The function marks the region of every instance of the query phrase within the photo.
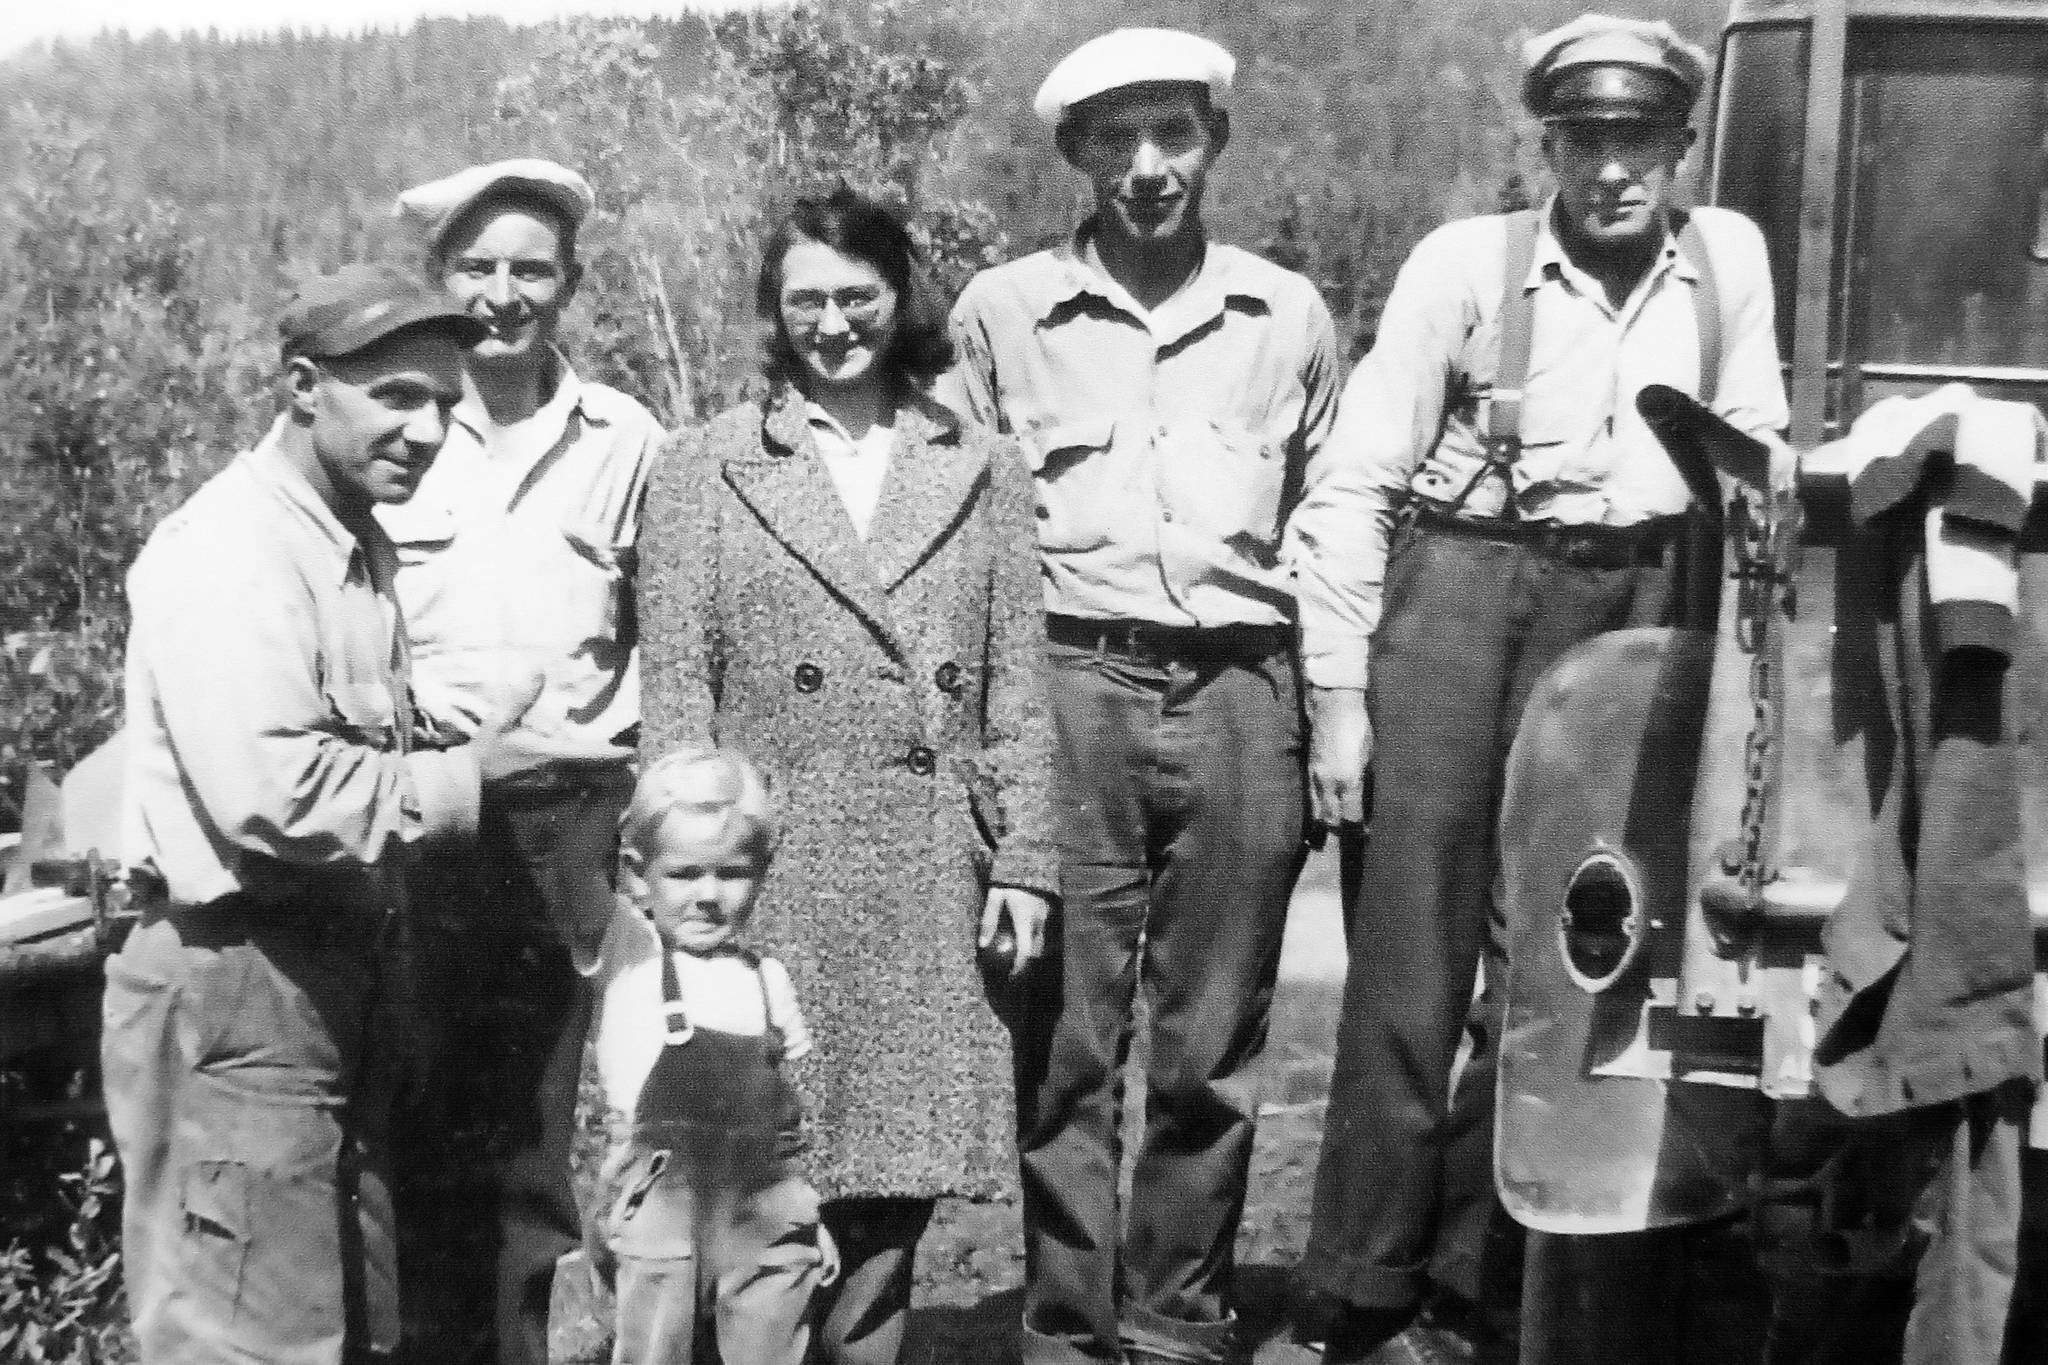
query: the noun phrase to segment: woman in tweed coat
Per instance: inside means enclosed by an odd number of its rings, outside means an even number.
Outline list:
[[[938,1195],[993,1196],[1009,1187],[1013,1165],[1012,1058],[976,963],[976,945],[1014,931],[1019,958],[1037,952],[1058,882],[1050,806],[1052,732],[1038,677],[1043,637],[1032,487],[1011,445],[928,400],[922,389],[951,359],[941,316],[921,286],[906,233],[885,211],[845,191],[799,203],[767,249],[756,302],[773,330],[770,398],[737,407],[675,438],[656,470],[643,515],[640,582],[644,758],[703,740],[744,751],[771,777],[785,830],[755,918],[762,946],[788,965],[817,1042],[803,1076],[812,1176],[845,1269],[817,1339],[831,1362],[893,1362],[907,1321],[912,1255]]]

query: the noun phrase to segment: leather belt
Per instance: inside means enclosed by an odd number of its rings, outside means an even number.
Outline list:
[[[1055,643],[1137,663],[1151,664],[1177,662],[1241,662],[1263,660],[1292,647],[1295,633],[1293,626],[1243,624],[1207,628],[1170,626],[1140,621],[1048,615],[1047,638]]]
[[[1416,530],[1524,545],[1567,564],[1592,568],[1622,568],[1660,564],[1685,523],[1683,514],[1658,517],[1628,525],[1570,524],[1448,514],[1423,504],[1416,508]]]

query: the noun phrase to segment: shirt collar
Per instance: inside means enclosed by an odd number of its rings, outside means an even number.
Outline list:
[[[528,421],[543,422],[557,434],[566,429],[573,414],[591,425],[604,426],[610,423],[588,400],[588,391],[563,351],[557,347],[551,353],[556,378],[554,392]],[[486,432],[494,428],[473,382],[465,375],[463,396],[452,411],[451,418],[481,443]]]
[[[1539,230],[1529,275],[1524,283],[1525,290],[1536,290],[1546,278],[1556,277],[1585,281],[1585,272],[1571,261],[1553,227],[1558,198],[1554,193],[1539,209]],[[1698,267],[1679,250],[1668,215],[1657,259],[1650,273],[1652,279],[1666,272],[1692,285],[1699,282]]]
[[[805,416],[811,426],[822,429],[835,435],[847,449],[858,451],[865,449],[863,442],[855,440],[841,422],[828,411],[813,401],[804,398],[802,405]],[[887,421],[876,424],[870,431],[870,437],[885,443],[893,438],[893,429],[897,421],[897,415],[892,413]],[[874,433],[883,433],[879,438]]]
[[[357,559],[371,550],[362,537],[342,524],[328,504],[282,450],[283,436],[291,417],[282,413],[242,460],[254,481],[287,509],[297,522],[312,532],[312,538],[332,564],[336,581],[346,581]],[[366,534],[382,539],[382,532],[373,520]]]
[[[1212,240],[1207,243],[1202,265],[1185,289],[1148,316],[1124,288],[1088,262],[1086,244],[1094,222],[1089,218],[1050,253],[1051,267],[1043,276],[1031,304],[1041,327],[1055,324],[1084,299],[1096,299],[1155,329],[1167,324],[1174,337],[1161,336],[1162,343],[1186,335],[1216,317],[1232,305],[1264,312],[1268,305],[1263,295],[1245,277],[1237,254]]]
[[[811,422],[811,405],[792,382],[777,380],[761,403],[762,429],[770,454],[789,454],[801,450]],[[913,389],[899,404],[890,425],[902,442],[955,444],[961,439],[961,418],[923,391]]]

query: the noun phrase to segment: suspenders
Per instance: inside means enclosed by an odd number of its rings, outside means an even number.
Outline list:
[[[1511,521],[1516,515],[1510,471],[1520,452],[1522,415],[1533,341],[1535,291],[1524,288],[1534,263],[1539,230],[1538,210],[1523,210],[1507,216],[1502,299],[1497,317],[1500,335],[1499,362],[1488,400],[1480,406],[1478,434],[1483,444],[1485,461],[1443,511],[1454,516],[1486,477],[1497,474],[1508,482],[1510,491],[1502,515]],[[1710,407],[1714,403],[1723,362],[1720,291],[1704,236],[1691,215],[1675,215],[1678,252],[1695,270],[1699,278],[1694,311],[1698,332],[1700,367],[1697,399]]]

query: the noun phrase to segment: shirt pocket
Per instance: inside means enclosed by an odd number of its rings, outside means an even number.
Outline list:
[[[560,529],[565,556],[561,562],[562,582],[558,585],[566,636],[587,640],[597,638],[609,641],[617,638],[620,628],[623,591],[632,576],[636,551],[633,543],[614,540],[608,530],[591,524],[565,523]]]
[[[1033,477],[1041,545],[1050,550],[1077,551],[1100,547],[1111,540],[1111,522],[1120,512],[1128,516],[1129,508],[1118,508],[1113,495],[1110,461],[1118,428],[1114,417],[1099,416],[1040,426],[1021,435],[1021,443]]]
[[[1160,484],[1166,519],[1230,544],[1247,557],[1270,563],[1280,536],[1290,446],[1287,433],[1272,429],[1211,420],[1170,427],[1161,439]]]

